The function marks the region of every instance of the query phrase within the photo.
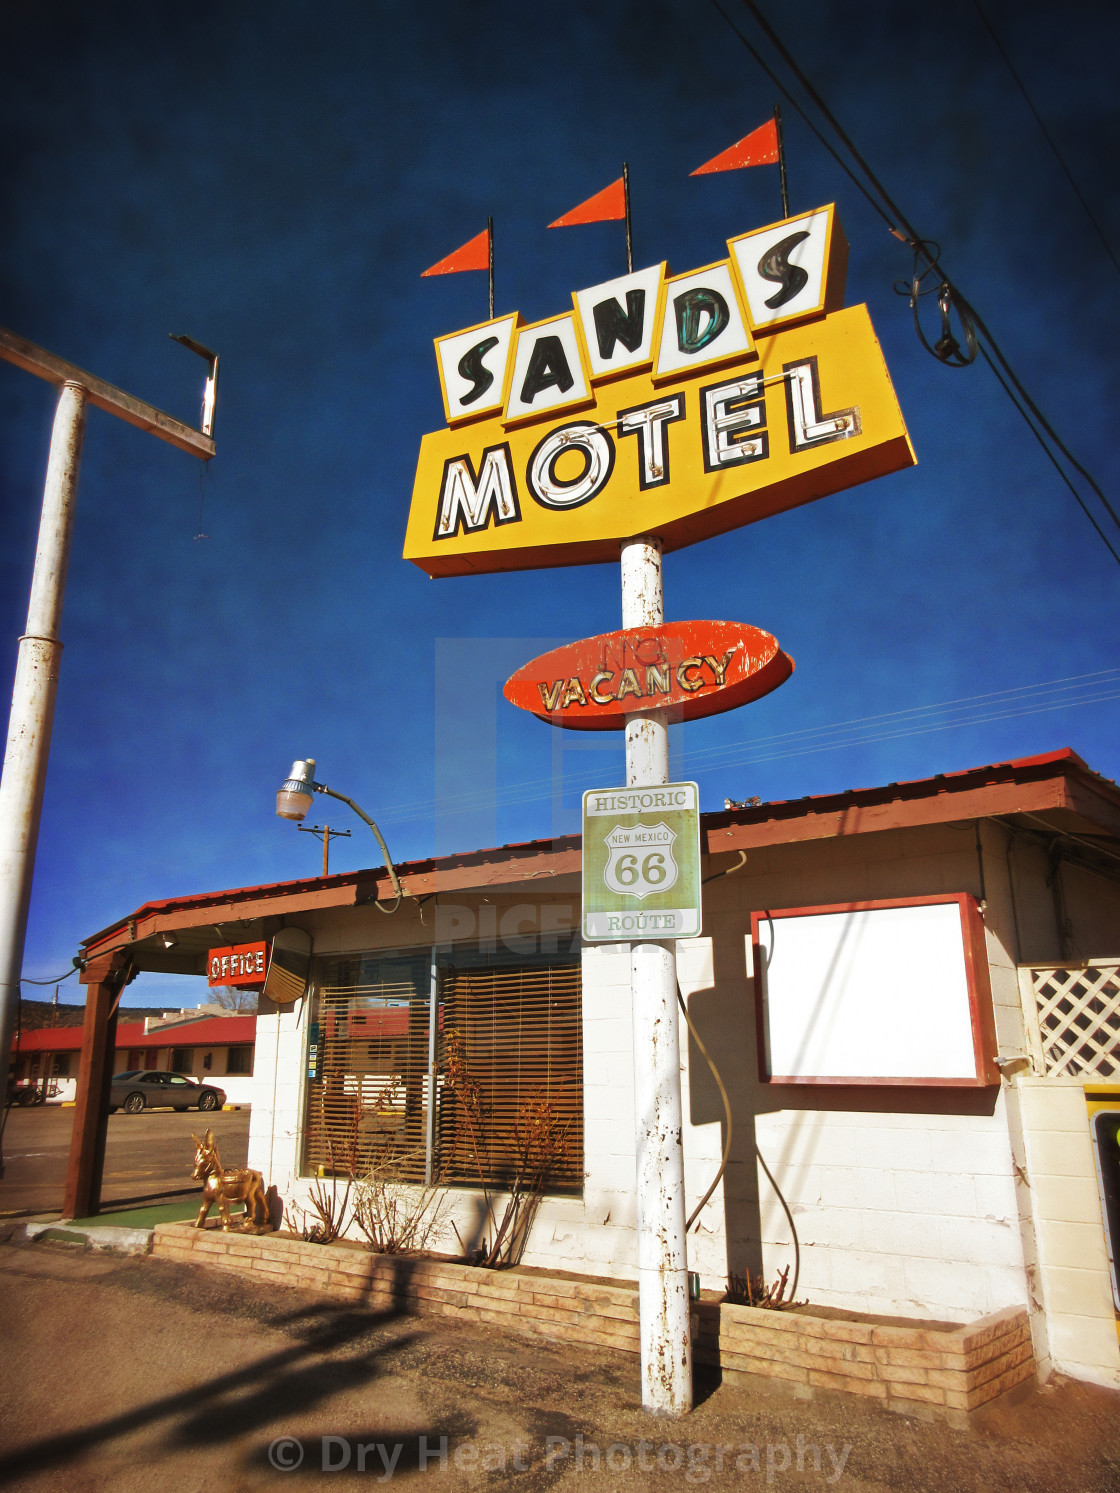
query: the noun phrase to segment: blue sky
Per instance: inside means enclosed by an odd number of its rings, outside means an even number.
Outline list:
[[[575,829],[581,788],[620,781],[618,742],[554,731],[501,701],[500,679],[545,647],[619,626],[618,567],[599,566],[433,581],[399,557],[420,436],[443,423],[432,339],[486,317],[484,275],[421,279],[421,271],[495,220],[498,308],[538,320],[626,266],[620,224],[550,232],[547,223],[631,167],[636,265],[667,259],[677,273],[724,256],[726,238],[781,217],[776,168],[690,179],[688,172],[768,117],[776,92],[711,4],[295,4],[9,6],[0,33],[5,234],[0,251],[0,323],[180,417],[196,422],[204,366],[165,335],[184,331],[222,354],[216,459],[209,467],[96,410],[89,417],[63,626],[65,646],[24,973],[41,980],[67,969],[80,939],[153,898],[314,874],[319,844],[273,816],[274,791],[295,756],[315,755],[321,776],[376,817],[397,860]],[[985,367],[947,370],[923,352],[894,284],[912,261],[788,104],[783,106],[793,211],[836,201],[851,246],[847,301],[868,303],[918,456],[919,467],[666,557],[666,614],[747,621],[773,632],[798,662],[794,680],[763,702],[676,732],[674,773],[699,780],[704,808],[755,795],[774,800],[916,777],[1071,745],[1104,775],[1118,777],[1120,571]],[[867,159],[976,305],[1052,424],[1120,508],[1114,437],[1120,278],[969,0],[922,21],[910,5],[807,2],[767,12]],[[985,0],[985,10],[1115,251],[1120,232],[1112,181],[1120,134],[1113,70],[1120,16],[1105,2],[1067,9]],[[54,398],[50,386],[0,363],[0,501],[3,505],[0,670],[10,680],[24,616]],[[352,819],[353,836],[332,846],[332,870],[377,863],[372,838]],[[197,985],[141,978],[125,999],[195,1001]],[[726,0],[737,24],[766,47],[744,7]]]

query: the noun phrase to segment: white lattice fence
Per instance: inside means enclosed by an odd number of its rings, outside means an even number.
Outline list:
[[[1091,1078],[1103,1081],[1120,1081],[1120,960],[1088,965],[1024,968],[1020,972],[1023,1008],[1035,1071],[1052,1077]]]

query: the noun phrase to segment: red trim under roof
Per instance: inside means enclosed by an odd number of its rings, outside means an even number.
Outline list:
[[[871,817],[862,820],[860,812],[891,803],[893,828],[932,822],[929,812],[921,812],[921,802],[993,787],[1077,779],[1109,803],[1120,827],[1120,791],[1115,783],[1092,771],[1071,748],[919,779],[728,810],[707,811],[701,815],[702,846],[710,852],[736,847],[722,843],[728,825],[744,831],[765,826],[767,844],[802,838],[790,821],[843,816],[844,834],[888,827]],[[554,839],[514,843],[442,857],[396,864],[399,879],[412,883],[408,890],[417,896],[459,885],[464,889],[520,881],[531,875],[579,873],[580,835],[571,835]],[[274,901],[365,884],[372,894],[389,885],[383,868],[369,868],[335,875],[201,893],[145,903],[132,914],[89,936],[83,944],[88,953],[99,944],[113,945],[112,935],[132,922],[256,900]],[[935,813],[936,819],[1014,812],[1001,801],[982,809],[975,803],[957,812]],[[493,868],[495,863],[512,873],[507,876],[478,876],[478,868]],[[466,872],[460,884],[446,878],[456,871]],[[715,831],[721,836],[719,845],[711,841]]]

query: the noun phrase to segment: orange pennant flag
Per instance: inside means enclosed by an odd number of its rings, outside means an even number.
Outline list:
[[[624,181],[622,177],[550,224],[550,228],[582,225],[600,221],[621,220],[626,217]]]
[[[777,123],[775,119],[771,119],[718,155],[692,171],[690,175],[708,174],[767,164],[778,164],[780,160]]]
[[[489,270],[489,230],[485,229],[458,249],[423,272],[421,277],[440,275],[465,271]]]

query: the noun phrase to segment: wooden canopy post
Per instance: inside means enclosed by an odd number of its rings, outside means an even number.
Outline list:
[[[109,1094],[112,1080],[119,996],[135,972],[125,951],[117,950],[88,962],[80,977],[88,987],[70,1152],[63,1207],[64,1220],[94,1216],[99,1212],[107,1130]]]

